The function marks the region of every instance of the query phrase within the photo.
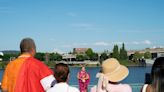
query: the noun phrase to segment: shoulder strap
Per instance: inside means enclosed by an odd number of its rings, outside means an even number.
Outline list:
[[[145,84],[142,89],[142,92],[146,92],[146,91],[148,84]]]

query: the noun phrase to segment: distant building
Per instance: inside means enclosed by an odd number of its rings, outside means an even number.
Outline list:
[[[73,53],[78,54],[85,54],[88,49],[89,48],[74,48],[73,51]]]
[[[63,54],[62,57],[63,60],[68,61],[74,61],[76,59],[76,55],[70,54]]]
[[[45,53],[45,61],[48,62],[50,60],[49,53]]]
[[[128,56],[130,56],[134,54],[136,52],[142,53],[149,52],[151,53],[152,57],[152,59],[158,57],[164,57],[164,48],[147,48],[143,50],[130,50],[127,52]]]
[[[0,61],[2,61],[2,58],[4,54],[2,53],[4,52],[0,52]]]

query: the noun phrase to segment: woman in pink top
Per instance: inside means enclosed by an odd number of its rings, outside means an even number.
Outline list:
[[[91,88],[91,92],[132,92],[132,91],[131,87],[127,84],[124,84],[118,83],[127,77],[129,73],[128,68],[124,66],[119,64],[118,60],[114,59],[116,58],[113,58],[105,60],[102,64],[102,73],[99,73],[95,76],[99,78],[98,83],[97,85]]]
[[[77,77],[79,81],[79,84],[80,92],[88,92],[88,86],[90,78],[89,74],[85,71],[85,67],[83,66],[81,70],[81,71],[78,72]]]

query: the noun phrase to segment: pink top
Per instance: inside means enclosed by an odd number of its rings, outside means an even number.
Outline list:
[[[97,89],[97,87],[96,86],[92,87],[90,92],[105,92],[109,91],[107,92],[132,92],[132,91],[131,87],[127,84],[108,84],[107,87],[107,91],[106,90],[99,89],[101,90],[97,91],[96,91]]]
[[[87,72],[85,71],[80,71],[79,74],[79,78],[82,79],[83,79],[87,77]]]
[[[132,92],[132,87],[131,89],[130,85],[126,84],[120,84],[122,83],[116,84],[112,84],[108,82],[108,78],[101,73],[99,73],[96,75],[99,79],[98,78],[98,82],[97,86],[92,87],[90,92]]]

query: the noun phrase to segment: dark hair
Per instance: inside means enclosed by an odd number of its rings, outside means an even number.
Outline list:
[[[153,65],[151,73],[152,81],[153,90],[155,90],[152,92],[164,92],[164,87],[163,89],[164,85],[164,57],[160,57],[156,59]]]
[[[66,82],[68,77],[69,72],[69,68],[67,64],[61,63],[59,63],[55,65],[54,72],[54,76],[59,84],[59,82]]]
[[[22,39],[22,40],[20,44],[20,47],[21,53],[28,52],[29,52],[33,49],[36,50],[36,46],[34,41],[32,40],[34,39],[29,38],[26,38]]]

